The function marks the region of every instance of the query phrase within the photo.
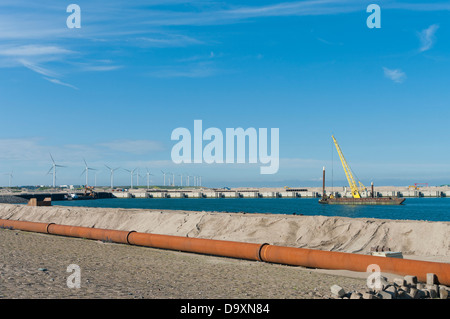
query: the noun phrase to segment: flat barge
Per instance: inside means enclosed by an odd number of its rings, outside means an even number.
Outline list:
[[[371,192],[370,196],[364,197],[362,195],[363,191],[367,193],[364,185],[358,180],[358,184],[354,177],[352,171],[345,158],[339,145],[333,135],[332,137],[333,141],[336,147],[338,153],[346,176],[352,193],[352,197],[336,197],[332,195],[327,196],[325,189],[325,167],[323,167],[323,184],[322,197],[319,201],[320,204],[343,205],[401,205],[405,200],[404,198],[394,197],[383,198],[379,198],[374,196],[375,195],[373,183],[371,185]]]
[[[387,198],[377,198],[373,197],[361,198],[330,198],[327,197],[319,199],[319,204],[340,205],[400,205],[406,200],[403,198],[395,198],[391,197]]]

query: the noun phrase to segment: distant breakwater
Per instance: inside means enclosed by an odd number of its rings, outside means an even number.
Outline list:
[[[39,201],[43,201],[46,198],[51,198],[52,201],[61,201],[68,200],[69,194],[60,192],[56,193],[52,193],[22,193],[15,195],[8,194],[4,195],[0,195],[0,203],[13,204],[24,204],[28,203],[29,199],[35,198]],[[108,192],[96,192],[95,198],[97,199],[112,198],[112,193]],[[76,193],[77,195],[82,196],[85,194],[83,193]]]
[[[24,204],[28,202],[28,200],[19,196],[9,195],[0,195],[0,203],[9,204]]]

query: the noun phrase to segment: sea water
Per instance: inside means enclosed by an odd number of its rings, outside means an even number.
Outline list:
[[[111,208],[127,208],[173,210],[229,212],[262,213],[316,216],[314,215],[360,218],[374,218],[383,219],[406,220],[450,221],[450,198],[407,198],[403,205],[327,205],[319,204],[317,198],[221,198],[165,198],[161,199],[153,198],[136,199],[130,198],[123,199],[113,198],[108,199],[60,201],[53,202],[54,205]]]

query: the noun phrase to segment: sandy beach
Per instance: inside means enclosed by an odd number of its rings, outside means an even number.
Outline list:
[[[1,279],[0,298],[295,298],[330,298],[330,287],[336,283],[349,291],[356,290],[363,291],[366,286],[366,274],[343,271],[329,271],[194,254],[50,235],[25,232],[16,230],[0,229],[0,275]],[[355,219],[338,217],[202,212],[91,208],[52,206],[48,207],[31,207],[20,205],[1,204],[0,209],[0,219],[21,220],[110,229],[127,230],[182,236],[260,243],[266,242],[276,245],[358,253],[368,253],[373,246],[387,246],[393,251],[402,251],[405,258],[444,262],[450,262],[450,222],[401,221],[370,219]],[[68,276],[67,267],[72,263],[81,266],[81,289],[68,288],[66,282]]]

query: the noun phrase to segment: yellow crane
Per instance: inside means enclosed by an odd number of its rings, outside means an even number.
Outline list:
[[[353,198],[361,198],[361,192],[367,189],[366,188],[359,180],[357,184],[355,179],[349,166],[343,154],[339,145],[334,136],[332,136],[332,138],[336,147],[338,153],[348,181],[349,185],[350,186]]]

